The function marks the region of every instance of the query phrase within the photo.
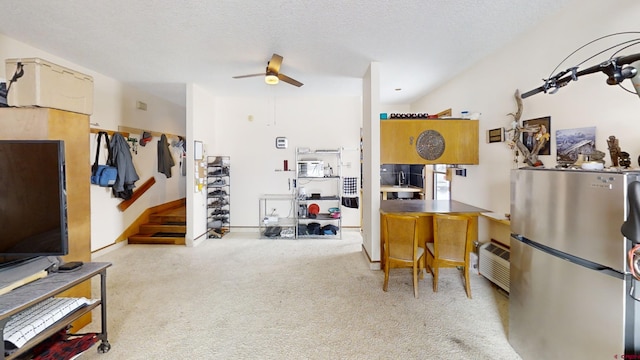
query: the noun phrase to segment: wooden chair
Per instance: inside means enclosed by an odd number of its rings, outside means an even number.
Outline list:
[[[418,299],[418,269],[420,272],[420,278],[424,278],[424,272],[426,261],[424,248],[418,246],[419,241],[418,234],[418,216],[396,215],[389,214],[384,216],[385,234],[383,248],[385,261],[384,266],[385,277],[384,278],[383,291],[387,292],[388,286],[389,274],[390,268],[402,268],[411,267],[413,270],[413,277],[414,297]]]
[[[452,267],[463,267],[466,294],[468,298],[472,298],[470,286],[469,269],[472,241],[470,231],[471,218],[467,216],[461,215],[435,214],[433,218],[434,243],[426,243],[427,251],[427,268],[433,276],[433,291],[437,293],[438,287],[438,272],[439,268]]]

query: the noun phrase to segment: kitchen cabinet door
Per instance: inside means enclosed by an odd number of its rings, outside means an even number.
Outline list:
[[[479,138],[478,128],[479,124],[478,120],[459,120],[455,119],[437,120],[382,120],[380,128],[381,156],[381,164],[479,164],[478,150]]]

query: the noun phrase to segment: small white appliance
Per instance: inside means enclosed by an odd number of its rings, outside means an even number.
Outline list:
[[[324,177],[324,161],[316,160],[298,160],[297,164],[298,177]]]

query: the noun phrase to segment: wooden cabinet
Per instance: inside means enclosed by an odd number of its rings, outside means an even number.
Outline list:
[[[0,108],[0,139],[7,140],[64,140],[65,146],[67,200],[68,237],[69,241],[69,254],[64,257],[64,261],[80,261],[87,262],[91,261],[90,172],[91,162],[89,152],[89,115],[47,108]],[[65,296],[82,297],[91,298],[91,283],[87,281],[65,292]],[[79,323],[83,325],[91,321],[91,314],[87,314]]]
[[[409,120],[382,120],[380,126],[381,164],[479,164],[478,150],[479,140],[479,120],[458,120],[454,119],[438,120],[426,120],[413,119]]]

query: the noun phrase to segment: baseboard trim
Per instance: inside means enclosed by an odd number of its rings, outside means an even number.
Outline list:
[[[370,271],[371,270],[382,270],[381,263],[380,261],[372,261],[364,245],[362,245],[362,253],[365,258],[369,264]]]
[[[128,241],[124,241],[118,242],[99,249],[91,252],[91,257],[92,261],[96,258],[116,250],[128,245]]]

